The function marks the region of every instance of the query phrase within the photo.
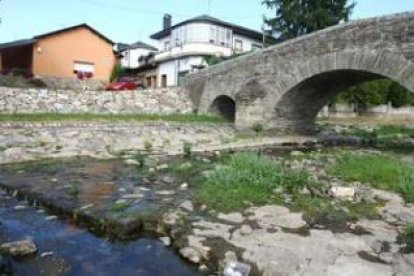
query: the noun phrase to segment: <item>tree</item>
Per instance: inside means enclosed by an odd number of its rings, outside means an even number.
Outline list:
[[[293,38],[319,30],[339,23],[342,21],[348,21],[354,7],[355,3],[348,4],[348,0],[264,0],[262,2],[266,7],[275,11],[275,18],[265,19],[265,23],[271,27],[273,34],[283,40]]]
[[[389,79],[380,79],[360,84],[349,88],[338,94],[333,101],[335,103],[340,103],[355,104],[360,109],[364,109],[371,106],[386,104],[390,102],[394,108],[414,104],[414,93],[411,92],[397,83]]]
[[[401,107],[406,105],[410,105],[414,104],[414,94],[395,82],[393,82],[389,87],[389,89],[387,97],[388,102],[391,102],[392,106],[395,107]]]

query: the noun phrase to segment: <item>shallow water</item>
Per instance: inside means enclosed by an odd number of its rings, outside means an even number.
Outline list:
[[[45,205],[59,215],[65,214],[78,219],[77,223],[88,227],[96,234],[124,240],[138,237],[142,228],[149,229],[155,229],[162,213],[175,207],[190,196],[189,191],[178,189],[183,180],[169,174],[167,171],[161,171],[154,174],[148,174],[148,171],[141,171],[135,166],[126,165],[123,160],[114,160],[102,161],[84,158],[77,159],[31,162],[19,164],[0,166],[0,185],[12,193],[16,190],[20,196]],[[110,226],[116,224],[116,229]],[[99,228],[95,227],[98,222]]]
[[[143,238],[128,242],[111,242],[93,235],[63,220],[46,220],[48,214],[39,209],[31,207],[21,210],[15,210],[15,206],[23,204],[5,193],[0,193],[0,242],[20,240],[30,236],[38,247],[38,253],[33,256],[18,260],[9,259],[5,260],[7,269],[14,275],[195,275],[194,269],[181,260],[174,252],[155,239]]]

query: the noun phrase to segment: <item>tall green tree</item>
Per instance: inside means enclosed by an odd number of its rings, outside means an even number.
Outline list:
[[[343,21],[348,21],[355,5],[354,1],[350,4],[348,0],[265,0],[261,2],[268,8],[275,12],[275,17],[265,19],[265,23],[271,27],[273,34],[283,40],[293,38],[319,30],[339,23]]]

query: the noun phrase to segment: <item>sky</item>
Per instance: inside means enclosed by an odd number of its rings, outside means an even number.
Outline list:
[[[260,30],[262,23],[263,14],[271,15],[265,6],[261,5],[262,0],[0,0],[0,43],[26,38],[82,23],[87,23],[111,39],[116,42],[132,43],[139,40],[156,45],[148,36],[162,29],[162,18],[165,13],[170,13],[173,18],[173,24],[203,14],[208,14],[226,21],[254,29]],[[358,19],[406,11],[414,11],[414,0],[356,0],[357,4],[351,19]]]

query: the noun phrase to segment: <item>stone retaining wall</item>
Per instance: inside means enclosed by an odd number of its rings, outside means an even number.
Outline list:
[[[159,89],[155,89],[128,91],[84,91],[62,90],[32,89],[0,87],[0,113],[45,113],[49,112],[66,113],[189,113],[193,111],[193,106],[187,94],[178,87]]]
[[[235,136],[232,126],[224,124],[191,124],[156,122],[146,123],[109,123],[105,124],[93,123],[58,123],[0,123],[0,163],[16,162],[46,158],[62,158],[76,156],[110,157],[114,154],[127,150],[145,150],[150,144],[153,151],[159,151],[172,154],[182,152],[184,142],[192,143],[195,147],[200,145],[207,146],[216,146]]]

